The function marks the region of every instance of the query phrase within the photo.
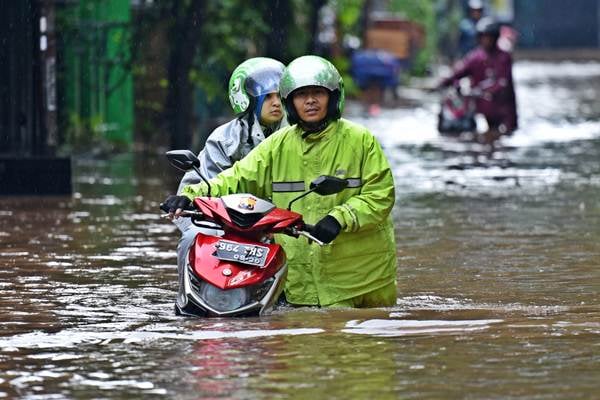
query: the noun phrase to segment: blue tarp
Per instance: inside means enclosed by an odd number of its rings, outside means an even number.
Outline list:
[[[353,78],[359,87],[364,88],[371,84],[377,84],[383,87],[396,87],[398,84],[399,75],[401,67],[401,61],[391,53],[381,50],[356,50],[351,57],[351,73]]]

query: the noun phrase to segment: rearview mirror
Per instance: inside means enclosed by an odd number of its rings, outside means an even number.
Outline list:
[[[320,195],[329,195],[341,192],[344,189],[348,186],[348,181],[344,179],[333,176],[320,176],[311,182],[310,187],[311,190]]]
[[[310,193],[314,192],[320,195],[329,195],[341,192],[344,189],[348,186],[348,181],[345,179],[339,178],[332,176],[324,176],[320,176],[311,182],[309,190],[305,192],[299,196],[290,201],[288,205],[288,210],[291,210],[292,204],[296,201],[302,198]]]
[[[173,150],[166,153],[167,158],[171,164],[176,168],[183,171],[188,171],[192,169],[200,167],[200,162],[194,153],[189,150]]]
[[[211,195],[211,188],[210,184],[206,178],[202,174],[199,168],[200,166],[200,161],[194,153],[189,150],[173,150],[166,152],[166,156],[172,166],[176,168],[185,172],[189,171],[193,169],[199,176],[208,186],[208,197],[212,196]]]

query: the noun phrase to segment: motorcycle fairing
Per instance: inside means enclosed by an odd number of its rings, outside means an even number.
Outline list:
[[[230,289],[255,284],[263,281],[271,277],[277,273],[278,267],[286,262],[286,257],[284,252],[279,244],[271,243],[261,243],[261,245],[270,248],[263,268],[234,262],[220,260],[215,256],[216,250],[216,246],[219,240],[224,239],[246,244],[254,245],[257,242],[236,235],[228,234],[224,237],[217,237],[198,233],[190,250],[188,261],[192,267],[193,273],[200,278],[221,289]]]
[[[246,207],[240,206],[242,204],[248,204],[247,199],[253,196],[245,194],[243,195],[230,195],[220,198],[198,197],[194,199],[194,203],[197,209],[204,215],[203,219],[207,219],[230,229],[242,232],[260,232],[266,230],[276,233],[281,231],[302,221],[302,216],[294,211],[275,208],[274,204],[258,198],[254,198],[256,201],[252,210]],[[228,210],[248,216],[255,216],[256,220],[251,226],[245,227],[239,225],[235,223]]]

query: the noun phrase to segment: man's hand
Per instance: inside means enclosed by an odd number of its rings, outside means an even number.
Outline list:
[[[169,195],[163,204],[160,205],[161,210],[169,213],[171,217],[178,217],[184,209],[188,209],[191,204],[191,200],[185,196]]]
[[[341,226],[335,218],[329,215],[328,215],[323,218],[315,225],[313,230],[312,235],[324,243],[330,243],[337,237],[341,230]]]

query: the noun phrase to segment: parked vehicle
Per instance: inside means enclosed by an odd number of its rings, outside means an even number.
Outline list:
[[[215,224],[223,231],[221,236],[199,232],[188,251],[186,267],[179,273],[179,289],[176,305],[176,313],[185,315],[220,316],[263,315],[271,311],[282,292],[287,272],[286,252],[274,239],[274,234],[280,233],[296,237],[304,236],[316,244],[324,245],[310,233],[313,226],[305,224],[301,214],[291,211],[292,204],[297,200],[313,192],[322,195],[338,193],[348,185],[347,180],[329,176],[321,176],[312,182],[309,189],[290,202],[287,209],[278,208],[273,203],[250,194],[233,194],[220,197],[210,197],[210,184],[200,175],[198,158],[189,150],[167,151],[167,156],[172,165],[184,171],[194,169],[209,186],[208,196],[195,198],[192,204],[193,210],[185,210],[181,217],[191,218],[193,224],[200,227],[207,223],[208,232],[214,231]],[[166,212],[165,206],[161,204],[161,209]]]

